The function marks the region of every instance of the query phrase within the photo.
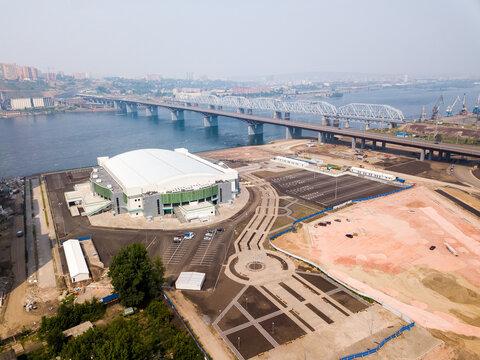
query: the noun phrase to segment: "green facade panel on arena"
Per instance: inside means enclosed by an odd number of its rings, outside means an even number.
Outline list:
[[[212,197],[218,194],[218,186],[216,185],[211,187],[199,190],[188,191],[186,192],[176,193],[162,194],[162,204],[174,204],[200,200],[207,198]]]
[[[127,195],[124,193],[123,194],[123,199],[124,203],[127,203],[128,201]]]
[[[111,199],[111,191],[107,188],[105,188],[101,186],[94,182],[93,184],[95,193],[99,194],[99,195],[109,199]]]

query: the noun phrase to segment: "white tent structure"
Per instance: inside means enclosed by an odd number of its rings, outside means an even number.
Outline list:
[[[89,271],[79,241],[75,239],[71,239],[63,242],[63,247],[71,280],[73,283],[89,279]]]
[[[177,290],[201,290],[202,287],[205,281],[205,277],[206,277],[205,273],[193,272],[181,272],[175,284]]]

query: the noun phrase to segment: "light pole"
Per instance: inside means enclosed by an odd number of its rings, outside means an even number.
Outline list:
[[[58,202],[59,210],[61,216],[64,233],[64,236],[66,236],[66,232],[64,220],[63,214],[61,206],[62,206],[62,203]]]
[[[248,299],[247,296],[246,298],[245,296],[245,308],[248,312],[248,301],[247,303]]]

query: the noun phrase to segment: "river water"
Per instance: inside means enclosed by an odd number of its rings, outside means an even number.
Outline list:
[[[157,117],[135,116],[112,112],[70,113],[30,116],[0,119],[0,178],[29,175],[44,172],[83,167],[95,165],[97,156],[113,156],[120,153],[141,148],[159,148],[172,149],[184,146],[192,152],[207,151],[249,145],[266,143],[285,137],[285,129],[279,126],[265,125],[263,138],[249,137],[247,133],[247,126],[240,121],[226,118],[219,118],[219,128],[204,128],[202,115],[185,112],[185,121],[171,121],[169,110],[162,110]],[[467,92],[467,104],[470,112],[480,92],[480,87],[465,89],[444,89],[440,90],[416,89],[387,89],[346,94],[341,98],[327,100],[334,105],[339,106],[354,102],[389,104],[403,111],[406,118],[414,118],[419,116],[423,104],[430,111],[440,94],[444,95],[447,104],[452,102],[456,96]],[[319,118],[311,116],[292,114],[292,120],[319,122]],[[255,111],[255,114],[271,116],[268,112]],[[315,135],[305,132],[304,135]],[[351,123],[351,127],[357,126]]]

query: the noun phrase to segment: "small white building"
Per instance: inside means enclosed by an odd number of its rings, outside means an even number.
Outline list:
[[[380,172],[372,170],[368,170],[364,168],[351,167],[350,172],[357,175],[368,177],[372,178],[385,180],[389,181],[393,181],[396,180],[396,176],[382,172]]]
[[[81,246],[79,241],[75,239],[71,239],[63,242],[63,247],[65,255],[70,276],[72,283],[87,280],[89,279],[89,272],[87,264],[85,260]]]
[[[276,156],[272,161],[284,164],[295,167],[306,168],[309,164],[309,162],[304,160],[287,157],[281,156]]]
[[[205,281],[205,277],[206,277],[205,273],[193,272],[181,272],[178,278],[175,283],[176,289],[181,290],[201,290]]]

